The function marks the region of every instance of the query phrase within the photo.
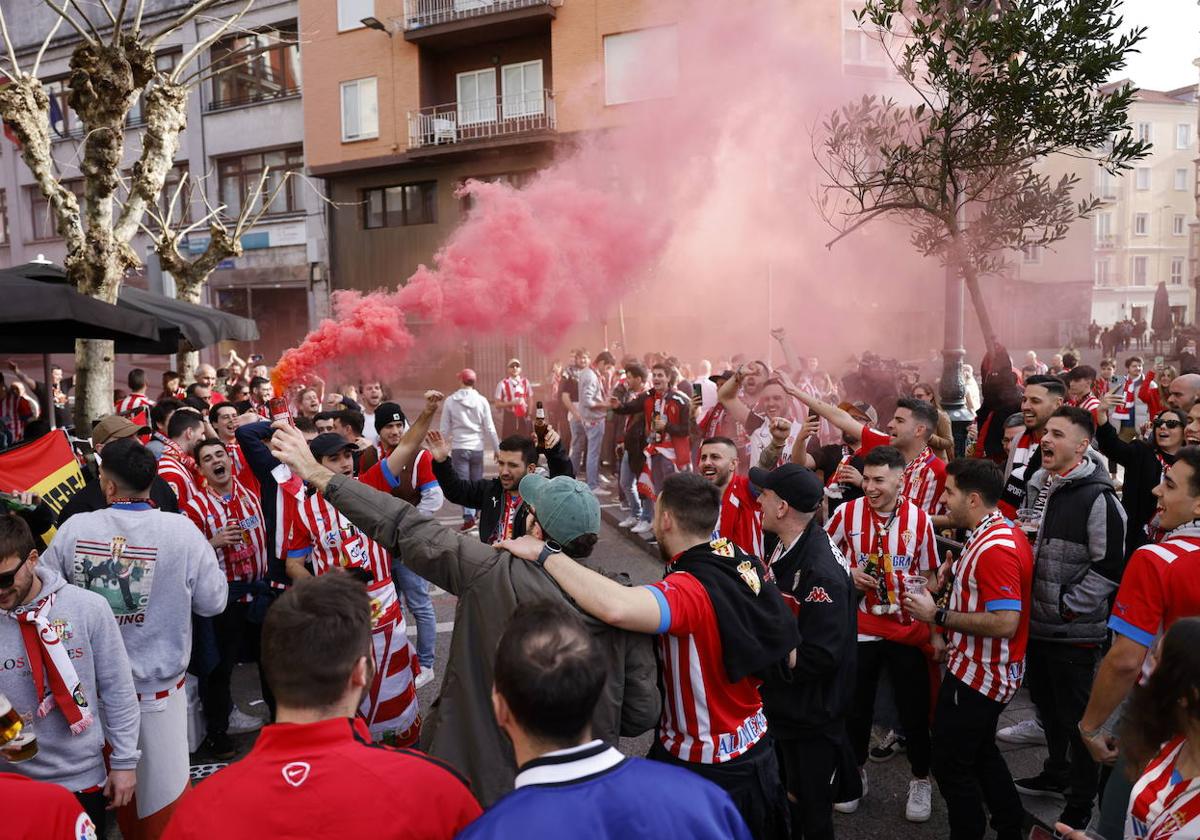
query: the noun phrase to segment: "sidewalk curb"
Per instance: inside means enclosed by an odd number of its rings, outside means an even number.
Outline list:
[[[659,556],[657,546],[650,543],[639,536],[631,533],[628,529],[618,527],[618,523],[625,518],[625,513],[615,501],[607,504],[602,504],[600,508],[601,516],[604,523],[610,526],[621,535],[625,542],[630,543],[639,548],[649,556],[657,559]]]

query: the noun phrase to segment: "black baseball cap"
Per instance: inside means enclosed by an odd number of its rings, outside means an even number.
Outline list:
[[[788,463],[769,471],[756,467],[749,469],[749,479],[754,485],[763,490],[771,490],[794,509],[803,513],[815,512],[819,506],[824,494],[821,482],[813,471],[794,463]]]
[[[734,376],[734,371],[730,370],[725,370],[718,373],[708,376],[709,381],[719,385],[726,381]]]
[[[394,422],[399,422],[407,424],[407,418],[401,407],[396,402],[383,402],[376,409],[374,417],[374,426],[377,433],[381,431],[387,425]]]
[[[319,459],[333,455],[345,449],[352,449],[356,447],[339,434],[331,432],[327,432],[318,435],[310,441],[310,451],[315,458]]]

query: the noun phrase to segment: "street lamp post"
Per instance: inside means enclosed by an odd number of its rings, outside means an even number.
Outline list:
[[[951,421],[953,433],[955,455],[964,453],[968,426],[974,418],[965,406],[965,391],[963,379],[964,337],[964,280],[953,259],[948,259],[945,271],[945,298],[943,363],[940,390],[940,400]]]

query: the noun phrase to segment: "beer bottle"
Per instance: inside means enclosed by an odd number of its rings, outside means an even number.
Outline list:
[[[0,505],[9,510],[18,513],[28,513],[36,510],[36,505],[28,505],[20,501],[18,495],[0,491]]]
[[[535,410],[534,429],[538,449],[545,449],[546,445],[546,434],[548,427],[546,422],[545,411],[542,401],[537,401]]]

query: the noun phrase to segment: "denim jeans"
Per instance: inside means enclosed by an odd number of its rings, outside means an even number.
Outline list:
[[[649,521],[649,517],[645,516],[645,507],[637,487],[637,480],[638,476],[633,473],[629,461],[629,455],[627,451],[622,457],[620,468],[619,486],[629,505],[631,516]]]
[[[650,459],[650,469],[653,487],[656,494],[661,492],[663,484],[666,478],[678,471],[674,461],[658,453],[653,453]],[[648,521],[652,521],[654,517],[655,506],[653,500],[647,499],[642,502],[642,518]]]
[[[590,489],[596,489],[599,485],[599,472],[606,421],[602,416],[600,419],[585,424],[587,444],[586,465],[586,483]]]
[[[478,481],[483,478],[483,462],[484,450],[453,449],[451,453],[451,463],[455,473],[462,480]],[[476,509],[463,508],[463,514],[464,520],[473,519],[477,513]]]
[[[584,424],[572,416],[569,420],[569,425],[571,436],[569,451],[570,460],[578,473],[583,467],[587,441]]]
[[[435,661],[436,633],[436,617],[428,587],[428,582],[398,560],[393,560],[391,568],[394,582],[412,614],[417,631],[416,652],[422,669],[432,669]]]

